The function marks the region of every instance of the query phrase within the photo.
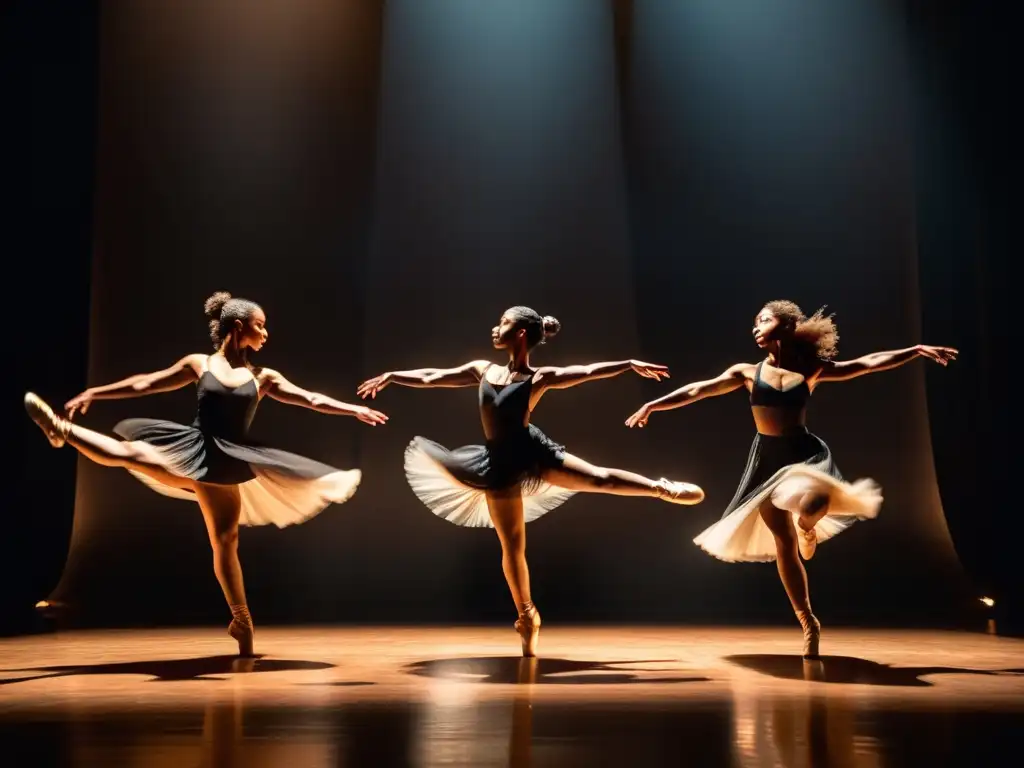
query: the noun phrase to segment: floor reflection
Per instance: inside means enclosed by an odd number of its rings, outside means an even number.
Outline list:
[[[753,696],[748,685],[738,685],[735,692],[733,720],[736,763],[744,768],[763,768],[778,766],[782,768],[813,768],[818,765],[838,768],[881,768],[883,747],[874,735],[870,718],[858,723],[856,704],[844,697],[834,696],[817,686],[811,686],[787,696]],[[822,682],[827,679],[823,661],[798,659],[803,680]]]
[[[731,698],[690,696],[686,685],[676,697],[604,699],[592,685],[581,686],[579,697],[542,697],[547,681],[567,670],[585,677],[597,673],[580,665],[545,659],[455,660],[414,665],[421,674],[434,673],[424,696],[411,700],[359,698],[375,688],[353,685],[347,699],[310,700],[307,705],[269,706],[247,674],[229,681],[230,695],[175,709],[149,707],[111,712],[84,706],[32,714],[0,711],[0,735],[5,755],[33,755],[7,764],[144,768],[347,768],[354,766],[461,766],[515,768],[700,765],[751,768],[890,768],[894,766],[984,765],[994,761],[1002,749],[1014,749],[1024,716],[977,708],[958,709],[955,702],[934,700],[925,708],[908,706],[906,701],[845,694],[849,687],[829,685],[829,658],[819,662],[799,661],[801,684],[765,688],[762,676],[746,674],[733,680]],[[478,691],[508,684],[508,696],[478,698]],[[649,667],[644,674],[665,675],[661,662],[637,662]],[[603,672],[615,679],[622,664],[607,662]],[[796,674],[787,660],[781,672]]]

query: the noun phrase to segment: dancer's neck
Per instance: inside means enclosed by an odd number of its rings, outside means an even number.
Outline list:
[[[768,355],[766,361],[770,366],[786,370],[798,371],[803,367],[802,363],[802,359],[798,349],[791,344],[785,347],[780,342],[776,342],[768,350]]]
[[[244,367],[248,367],[247,349],[242,349],[230,338],[225,340],[219,351],[219,352],[233,368]]]
[[[524,348],[517,350],[509,350],[510,357],[508,365],[509,370],[513,372],[526,372],[531,370],[529,358],[529,351]]]

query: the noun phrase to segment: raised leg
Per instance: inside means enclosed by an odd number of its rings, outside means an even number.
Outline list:
[[[831,499],[828,494],[820,492],[808,492],[801,498],[799,503],[797,524],[799,537],[798,544],[801,557],[805,560],[810,560],[816,552],[817,538],[815,527],[818,521],[828,513]]]
[[[168,469],[159,451],[144,442],[120,440],[72,423],[56,415],[46,403],[30,392],[25,397],[25,406],[29,415],[44,432],[52,444],[58,447],[68,444],[96,463],[104,466],[118,467],[143,473],[168,486],[188,489],[192,488],[192,481],[174,474]]]
[[[797,534],[791,513],[776,507],[767,502],[759,510],[763,520],[775,538],[777,555],[776,563],[780,577],[795,613],[803,628],[805,641],[803,655],[807,658],[817,658],[819,653],[820,624],[812,612],[806,571],[799,557],[797,545]]]
[[[536,656],[541,618],[531,598],[529,572],[526,557],[526,537],[522,498],[519,493],[487,494],[488,509],[502,546],[502,565],[504,574],[519,614],[515,627],[522,640],[522,652],[524,657]]]
[[[704,491],[698,486],[690,483],[672,482],[665,479],[655,480],[622,469],[599,467],[571,454],[566,455],[561,467],[544,469],[543,477],[545,481],[568,490],[626,496],[643,496],[661,499],[679,504],[692,505],[700,503],[704,498]]]
[[[236,486],[222,486],[200,483],[195,483],[195,490],[206,524],[213,554],[214,571],[233,616],[228,632],[238,643],[240,656],[253,656],[254,627],[248,610],[241,566],[238,555],[238,528],[241,506],[239,490]]]

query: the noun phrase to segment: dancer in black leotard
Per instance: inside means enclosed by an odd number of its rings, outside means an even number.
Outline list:
[[[662,479],[657,481],[624,470],[596,467],[571,454],[530,423],[530,415],[544,393],[631,371],[658,381],[669,374],[665,367],[633,360],[577,366],[531,368],[529,351],[559,330],[559,322],[522,306],[507,310],[491,333],[494,348],[507,350],[510,360],[504,367],[480,359],[452,369],[424,369],[386,373],[364,382],[358,389],[360,396],[372,398],[389,383],[415,387],[478,387],[479,408],[487,445],[467,446],[451,451],[426,438],[416,437],[405,451],[405,470],[413,491],[437,515],[459,526],[495,527],[502,545],[504,573],[520,615],[515,626],[521,637],[524,656],[535,656],[541,620],[531,598],[528,568],[525,555],[525,523],[535,520],[579,492],[652,497],[680,504],[697,504],[703,499],[703,491],[695,485]]]
[[[351,405],[297,387],[277,371],[252,366],[248,351],[259,351],[268,339],[264,310],[252,302],[220,292],[206,301],[215,355],[190,354],[166,370],[133,376],[117,383],[91,388],[66,403],[67,418],[59,416],[33,392],[25,396],[25,408],[56,448],[68,443],[98,464],[125,468],[153,489],[168,496],[197,501],[204,516],[214,554],[214,569],[233,615],[229,632],[238,643],[240,655],[253,655],[254,629],[247,605],[237,549],[238,526],[272,524],[281,527],[306,521],[332,503],[343,503],[354,494],[362,476],[359,470],[344,471],[282,450],[253,444],[246,436],[262,395],[329,414],[353,416],[370,425],[385,424],[386,415],[363,406]],[[94,400],[130,398],[178,389],[196,382],[199,406],[191,426],[153,419],[128,419],[114,427],[122,441],[70,423],[76,412],[84,414]]]
[[[710,554],[727,562],[776,560],[779,573],[805,635],[804,655],[811,658],[819,654],[820,625],[811,610],[805,570],[799,558],[811,559],[819,542],[827,540],[859,520],[877,516],[882,500],[880,489],[870,478],[845,483],[826,444],[806,428],[806,405],[811,393],[820,383],[845,380],[898,367],[920,356],[945,365],[957,357],[956,349],[919,345],[903,350],[879,352],[849,361],[835,362],[838,334],[832,319],[820,310],[808,319],[793,301],[772,301],[758,313],[753,330],[755,343],[769,355],[760,364],[735,364],[715,379],[688,384],[661,398],[645,404],[626,421],[627,426],[643,427],[654,412],[668,410],[746,387],[757,431],[739,487],[720,520],[693,540]]]

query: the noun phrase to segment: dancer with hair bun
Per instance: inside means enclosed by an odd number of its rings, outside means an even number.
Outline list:
[[[702,501],[704,492],[694,484],[651,479],[619,469],[597,467],[570,453],[529,422],[534,409],[546,391],[566,388],[631,371],[656,381],[669,375],[666,367],[633,360],[564,367],[531,367],[530,351],[558,332],[561,324],[553,317],[544,317],[526,306],[508,308],[492,331],[493,347],[508,352],[509,360],[505,366],[478,359],[452,369],[431,368],[385,373],[363,382],[357,390],[362,398],[373,398],[390,384],[421,388],[476,386],[486,445],[473,445],[450,450],[427,438],[415,437],[405,451],[405,472],[414,492],[436,515],[458,526],[495,528],[502,546],[504,573],[519,615],[514,627],[521,637],[523,656],[536,656],[541,618],[532,600],[525,550],[525,525],[560,505],[577,492],[650,497],[688,506]]]
[[[836,361],[838,333],[832,317],[821,309],[808,318],[793,301],[780,300],[767,303],[757,314],[753,329],[754,342],[768,355],[759,363],[737,363],[714,379],[691,383],[644,405],[625,421],[628,427],[644,427],[653,413],[676,408],[746,387],[757,432],[738,489],[720,519],[693,540],[713,557],[729,562],[776,562],[779,574],[804,633],[804,657],[818,658],[821,626],[811,609],[806,572],[799,558],[810,560],[819,544],[849,527],[856,521],[877,517],[882,503],[881,490],[871,478],[845,482],[826,443],[806,428],[806,407],[812,392],[822,383],[844,381],[870,373],[894,369],[922,356],[944,366],[957,357],[956,349],[921,345],[900,350],[879,352],[846,361]]]
[[[290,452],[251,443],[247,433],[260,401],[264,396],[327,414],[353,416],[372,426],[386,423],[387,416],[364,406],[347,404],[297,386],[276,370],[254,366],[249,357],[268,342],[266,314],[256,303],[218,291],[204,303],[215,354],[189,354],[165,370],[132,376],[116,383],[90,388],[66,403],[64,418],[32,392],[24,396],[26,410],[56,448],[68,443],[97,464],[124,468],[154,490],[168,496],[198,502],[206,523],[214,556],[214,570],[233,615],[228,631],[238,644],[240,656],[253,656],[254,628],[247,604],[238,552],[238,527],[272,524],[282,527],[307,521],[332,503],[345,503],[355,492],[361,480],[360,470],[341,470]],[[121,421],[114,429],[120,440],[71,423],[76,413],[85,414],[93,401],[132,398],[179,389],[191,383],[197,384],[198,406],[192,425],[142,418]]]

